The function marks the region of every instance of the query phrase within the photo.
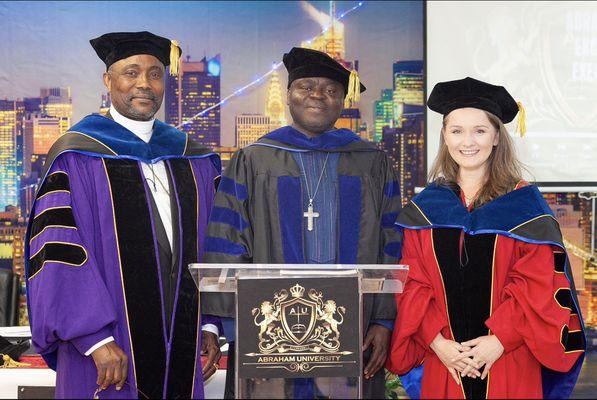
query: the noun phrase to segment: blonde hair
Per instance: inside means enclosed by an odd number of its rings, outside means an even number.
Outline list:
[[[506,128],[500,119],[492,113],[484,111],[492,126],[496,129],[498,137],[498,144],[493,149],[487,161],[487,170],[485,182],[479,191],[473,204],[475,208],[513,190],[522,179],[522,171],[524,167],[517,157],[512,140]],[[429,182],[435,182],[453,188],[457,187],[459,167],[450,154],[443,136],[446,126],[446,115],[443,120],[442,129],[440,137],[440,148],[429,174]]]

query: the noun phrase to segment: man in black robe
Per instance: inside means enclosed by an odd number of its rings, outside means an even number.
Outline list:
[[[349,130],[333,128],[346,102],[356,98],[366,88],[358,82],[356,71],[351,72],[325,53],[303,48],[293,48],[283,59],[289,73],[287,101],[293,120],[292,124],[273,131],[235,154],[221,179],[210,219],[205,246],[206,263],[267,263],[358,264],[397,263],[400,258],[401,234],[392,227],[401,207],[399,185],[387,155]],[[364,397],[379,398],[384,396],[384,376],[382,368],[386,359],[396,304],[391,296],[364,296]],[[202,312],[229,318],[234,317],[234,299],[230,296],[212,294],[203,296]],[[225,323],[224,330],[230,343],[228,372],[233,371],[233,324]],[[226,397],[233,396],[233,373],[228,373]]]

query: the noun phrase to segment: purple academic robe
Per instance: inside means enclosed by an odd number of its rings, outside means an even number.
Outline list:
[[[213,153],[201,152],[188,156],[190,146],[186,143],[179,153],[162,157],[169,172],[178,218],[177,262],[167,268],[178,268],[171,320],[167,321],[158,244],[150,194],[138,159],[126,153],[138,153],[138,149],[117,149],[109,156],[87,151],[75,150],[61,142],[66,151],[54,153],[37,195],[30,219],[26,245],[28,298],[33,344],[57,373],[56,396],[60,398],[91,398],[97,390],[97,371],[92,358],[83,354],[101,339],[112,336],[129,358],[128,377],[122,391],[116,391],[114,385],[99,393],[99,398],[203,398],[200,347],[200,323],[218,323],[207,315],[200,322],[198,293],[186,265],[202,260],[205,233],[214,194],[214,181],[219,174],[219,161]],[[118,130],[119,125],[107,119],[99,123]],[[80,140],[78,133],[68,133],[71,144]],[[119,145],[104,138],[103,143],[112,150]],[[124,152],[125,156],[115,155],[118,151]],[[159,126],[167,133],[169,127]]]

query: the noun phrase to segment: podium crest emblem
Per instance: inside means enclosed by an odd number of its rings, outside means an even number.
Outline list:
[[[324,300],[323,293],[311,288],[307,293],[308,298],[305,298],[305,288],[297,283],[288,289],[283,289],[275,293],[272,301],[263,301],[260,307],[251,309],[255,325],[259,327],[259,348],[262,354],[293,352],[303,352],[318,353],[323,352],[332,353],[337,351],[340,347],[340,331],[338,327],[343,323],[346,310],[344,306],[338,306],[334,300]]]
[[[360,309],[359,276],[337,277],[326,279],[315,277],[293,277],[274,279],[250,278],[237,280],[237,338],[238,376],[244,378],[276,378],[360,376],[360,326],[361,320]]]
[[[290,288],[291,299],[283,301],[280,305],[281,313],[281,323],[285,332],[293,341],[297,345],[302,344],[310,335],[315,327],[317,306],[315,301],[304,299],[303,297],[305,289],[301,286],[297,284]]]

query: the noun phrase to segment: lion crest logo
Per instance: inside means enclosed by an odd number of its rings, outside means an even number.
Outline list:
[[[338,306],[334,300],[324,299],[322,292],[310,288],[307,294],[308,298],[305,298],[305,288],[297,283],[287,290],[283,289],[275,293],[272,301],[263,301],[260,306],[252,309],[253,320],[258,329],[259,348],[262,354],[294,352],[309,352],[318,353],[322,352],[335,353],[340,347],[340,333],[339,326],[343,324],[346,311],[344,306]]]

